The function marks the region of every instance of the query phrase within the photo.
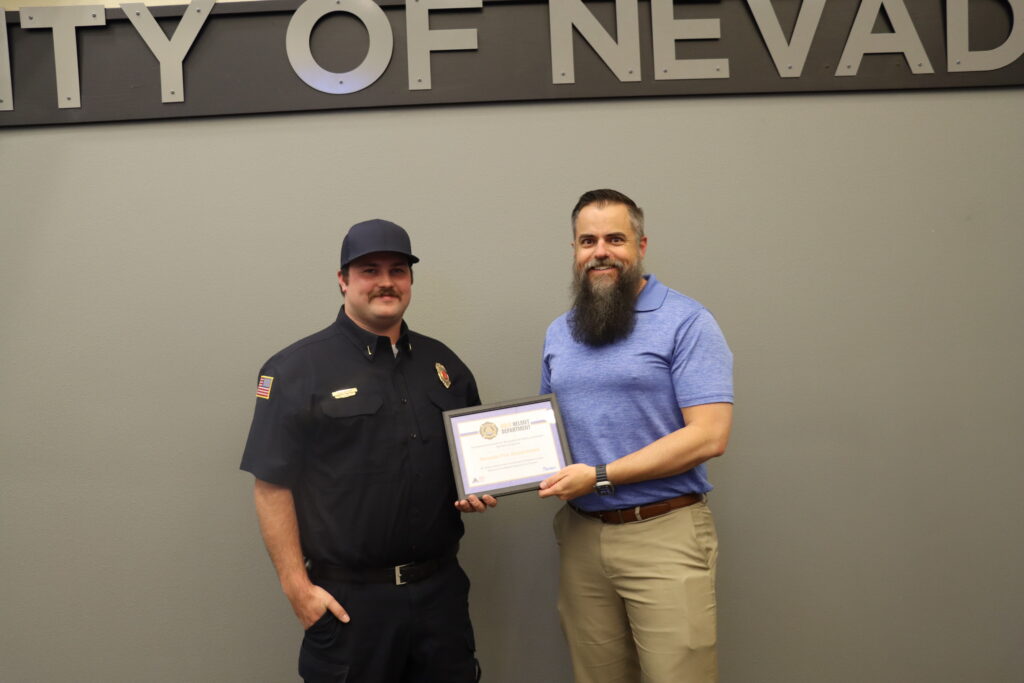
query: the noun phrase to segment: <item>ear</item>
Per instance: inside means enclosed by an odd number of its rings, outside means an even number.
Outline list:
[[[347,289],[347,282],[345,277],[340,269],[337,273],[338,282],[342,294],[345,294]]]
[[[644,236],[639,243],[639,250],[642,258],[646,253],[647,243],[647,236]]]

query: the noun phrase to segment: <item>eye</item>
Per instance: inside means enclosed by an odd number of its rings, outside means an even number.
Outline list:
[[[582,246],[592,246],[594,243],[594,239],[591,237],[581,237],[579,240],[579,244]]]
[[[612,236],[609,240],[612,244],[619,245],[624,244],[626,240],[623,236]]]

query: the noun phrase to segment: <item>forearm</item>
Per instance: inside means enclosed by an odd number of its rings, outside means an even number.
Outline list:
[[[724,452],[731,428],[732,404],[719,403],[702,405],[681,409],[685,426],[647,445],[608,464],[606,471],[611,484],[625,484],[667,477],[684,472]],[[540,497],[556,496],[564,500],[570,500],[592,492],[596,482],[595,467],[577,462],[568,466],[540,483]]]
[[[723,453],[725,449],[718,449],[710,435],[688,427],[684,427],[663,437],[639,450],[615,460],[607,466],[607,473],[610,481],[617,485],[632,483],[673,476],[689,470]]]
[[[689,470],[725,452],[731,428],[732,406],[728,404],[709,404],[691,409],[684,409],[684,418],[688,417],[686,426],[668,434],[640,449],[615,460],[607,466],[607,473],[610,481],[615,484],[625,484],[673,476]]]
[[[306,570],[300,544],[298,524],[293,495],[290,489],[282,487],[257,479],[254,488],[254,499],[263,540],[279,578],[283,591],[288,595],[310,583]]]
[[[303,628],[308,628],[329,610],[341,621],[347,623],[350,619],[346,611],[329,592],[312,583],[306,570],[300,542],[298,524],[293,495],[289,489],[257,479],[254,488],[254,498],[262,536],[279,578],[282,588]]]

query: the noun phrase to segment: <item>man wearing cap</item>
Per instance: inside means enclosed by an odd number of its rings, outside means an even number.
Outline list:
[[[412,295],[414,257],[407,232],[395,223],[377,219],[354,224],[343,241],[338,282],[345,301],[334,324],[277,352],[260,370],[255,411],[240,468],[256,476],[254,495],[261,531],[284,592],[305,631],[299,657],[299,674],[308,682],[466,683],[479,680],[473,634],[468,612],[469,581],[455,558],[463,527],[459,512],[481,511],[496,503],[492,497],[457,501],[441,411],[480,404],[473,374],[446,345],[410,330],[402,319]]]
[[[549,326],[543,351],[541,393],[555,392],[558,398],[575,463],[542,482],[540,495],[570,501],[557,513],[554,524],[561,554],[559,608],[577,683],[701,683],[717,681],[715,577],[718,538],[705,499],[710,488],[704,462],[725,452],[732,421],[732,355],[717,324],[705,307],[643,273],[642,260],[647,248],[642,211],[627,195],[608,189],[586,192],[571,214],[575,260],[573,308]]]

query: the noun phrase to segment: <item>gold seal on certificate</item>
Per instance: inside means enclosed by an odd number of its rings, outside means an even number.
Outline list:
[[[538,489],[540,482],[572,462],[555,394],[539,396],[443,412],[455,480],[460,500],[471,494],[479,496],[486,494],[497,496]]]

